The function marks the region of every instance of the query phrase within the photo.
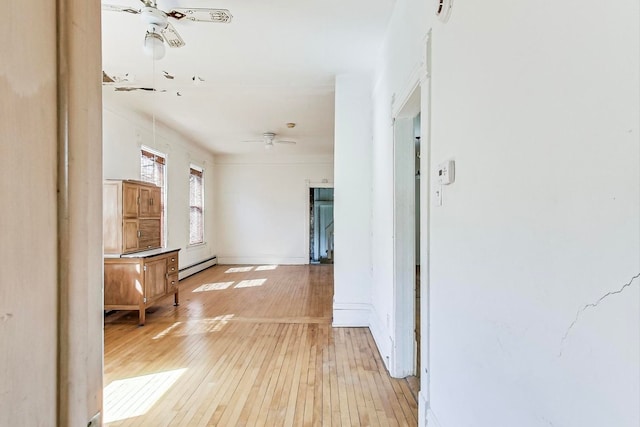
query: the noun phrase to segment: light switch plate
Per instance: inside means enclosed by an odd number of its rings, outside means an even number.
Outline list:
[[[434,203],[436,207],[442,206],[442,186],[438,184],[439,185],[435,185],[434,190]]]

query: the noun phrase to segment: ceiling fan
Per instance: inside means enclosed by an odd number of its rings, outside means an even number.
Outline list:
[[[147,31],[144,40],[144,52],[155,60],[161,59],[165,53],[164,41],[172,48],[177,48],[185,45],[184,41],[168,19],[171,18],[177,21],[184,20],[200,22],[229,23],[233,17],[227,9],[198,8],[173,8],[167,12],[157,8],[157,0],[139,0],[143,5],[140,10],[131,7],[107,4],[102,4],[102,10],[108,11],[123,12],[140,15],[142,20],[147,26]]]
[[[264,132],[262,140],[247,140],[242,142],[261,142],[265,144],[265,149],[272,149],[274,146],[274,144],[296,144],[296,142],[291,140],[286,140],[276,139],[276,134],[272,132]]]

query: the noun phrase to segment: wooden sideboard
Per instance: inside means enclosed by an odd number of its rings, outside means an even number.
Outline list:
[[[139,310],[139,325],[145,325],[145,309],[167,295],[174,294],[174,305],[179,305],[178,255],[179,249],[157,249],[155,250],[115,256],[106,256],[104,260],[104,310]]]

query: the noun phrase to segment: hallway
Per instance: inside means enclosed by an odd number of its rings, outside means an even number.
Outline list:
[[[143,327],[137,327],[137,312],[114,312],[105,317],[105,426],[250,426],[273,425],[302,426],[417,425],[417,404],[406,381],[389,378],[370,333],[366,328],[332,329],[333,267],[328,265],[311,266],[217,266],[181,281],[180,307],[173,307],[171,298],[167,298],[147,311],[147,324]]]

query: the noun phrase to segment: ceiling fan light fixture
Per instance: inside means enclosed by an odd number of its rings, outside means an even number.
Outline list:
[[[144,40],[143,49],[146,55],[152,57],[155,61],[163,58],[165,54],[165,50],[164,41],[161,35],[155,32],[147,32]]]
[[[271,132],[266,132],[262,134],[265,142],[265,144],[269,144],[273,145],[273,142],[275,137],[275,133]]]

